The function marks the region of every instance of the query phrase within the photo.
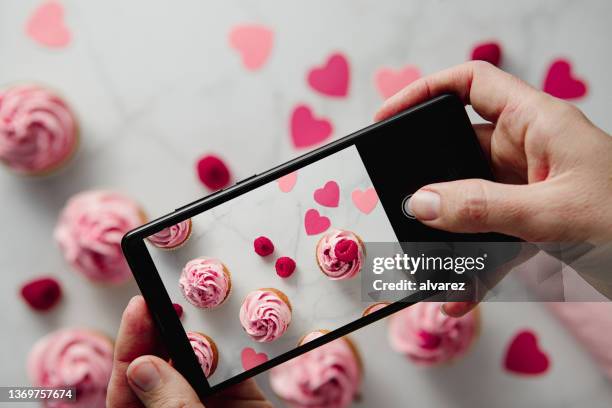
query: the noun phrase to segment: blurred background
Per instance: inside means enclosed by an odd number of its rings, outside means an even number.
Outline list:
[[[587,85],[586,92],[572,100],[599,126],[609,133],[612,128],[612,82],[609,78],[612,59],[610,49],[612,5],[609,1],[398,1],[222,1],[58,1],[64,16],[49,22],[69,39],[53,46],[26,32],[26,26],[46,0],[0,0],[0,86],[32,82],[46,85],[64,97],[79,118],[82,142],[77,155],[59,174],[44,178],[25,178],[0,167],[0,323],[0,386],[29,384],[25,369],[26,355],[36,339],[60,327],[90,327],[115,336],[122,310],[131,296],[139,291],[133,282],[116,288],[93,285],[69,268],[52,237],[59,212],[69,197],[85,189],[108,188],[121,191],[136,199],[153,219],[211,192],[199,182],[195,168],[198,158],[209,153],[223,158],[237,181],[299,155],[311,148],[296,148],[290,136],[290,118],[295,106],[306,104],[316,117],[327,119],[334,128],[325,143],[368,125],[384,98],[378,78],[382,69],[399,71],[410,65],[409,76],[424,75],[466,61],[476,45],[492,41],[502,46],[502,68],[541,88],[550,65],[559,58],[571,62],[573,74]],[[546,309],[535,303],[490,303],[482,306],[483,321],[482,334],[468,356],[451,365],[430,369],[416,367],[388,347],[386,322],[381,321],[353,334],[366,366],[361,395],[355,406],[544,407],[612,406],[612,387],[592,360]],[[514,376],[503,369],[504,354],[515,333],[527,329],[535,332],[552,365],[545,374],[533,377]],[[251,23],[264,26],[274,34],[270,55],[256,68],[245,66],[238,49],[230,45],[230,33]],[[48,313],[35,313],[19,298],[19,289],[26,280],[48,274],[60,280],[65,294],[60,304]],[[324,66],[333,53],[341,53],[349,63],[348,92],[345,97],[331,97],[313,89],[306,80],[310,71]],[[256,379],[273,402],[279,403],[269,389],[267,373]]]

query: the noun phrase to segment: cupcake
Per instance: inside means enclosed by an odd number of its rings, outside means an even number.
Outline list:
[[[287,329],[291,321],[292,315],[292,309],[289,300],[285,294],[278,289],[270,288],[264,288],[252,292],[248,294],[243,303],[240,310],[240,321],[247,334],[254,340],[258,342],[271,342],[281,337]]]
[[[22,85],[13,87],[0,91],[0,160],[15,172],[28,175],[46,175],[63,166],[77,150],[79,138],[76,118],[66,103],[58,96],[46,89],[35,85]]]
[[[363,311],[362,316],[366,316],[377,311],[382,309],[390,304],[389,302],[378,302],[370,305],[366,307]]]
[[[462,317],[458,318],[449,317],[442,313],[440,308],[442,303],[434,302],[421,302],[404,309],[390,317],[389,336],[391,347],[396,351],[404,354],[415,363],[425,366],[433,366],[449,362],[465,354],[476,339],[479,329],[480,322],[478,309],[476,309]]]
[[[214,373],[218,363],[218,350],[216,345],[211,338],[204,334],[197,332],[188,331],[187,336],[206,378],[210,377]]]
[[[46,401],[44,406],[56,408],[105,408],[106,393],[111,374],[113,362],[113,344],[108,338],[92,331],[80,329],[61,329],[44,337],[37,342],[29,354],[27,362],[27,370],[33,386],[45,388],[62,387],[74,387],[76,391],[76,401]]]
[[[192,224],[191,219],[188,219],[166,228],[155,234],[148,237],[149,242],[158,248],[170,250],[175,249],[183,245],[190,237],[192,230]]]
[[[135,201],[124,195],[110,191],[88,191],[77,194],[70,199],[62,211],[54,233],[55,238],[60,247],[65,259],[79,272],[94,282],[116,284],[127,281],[132,275],[121,249],[121,240],[124,234],[147,221],[144,213]]]
[[[359,273],[363,264],[365,256],[365,248],[363,243],[357,235],[349,231],[335,229],[322,236],[317,245],[316,250],[316,257],[318,265],[321,271],[332,280],[339,280],[353,278]]]
[[[179,279],[179,286],[183,294],[187,301],[198,308],[207,309],[212,309],[221,305],[228,297],[231,290],[231,276],[226,266],[220,261],[216,259],[207,257],[200,257],[190,261],[184,266]]]
[[[357,349],[347,337],[342,337],[297,357],[270,370],[270,384],[273,391],[291,407],[299,408],[314,407],[341,408],[349,406],[358,395],[362,376],[362,367]],[[318,330],[307,334],[301,339],[300,345],[324,335],[327,330]]]

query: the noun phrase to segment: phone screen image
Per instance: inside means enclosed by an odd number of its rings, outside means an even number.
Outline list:
[[[295,348],[302,337],[309,332],[322,329],[332,331],[359,318],[367,304],[361,301],[359,270],[364,259],[358,256],[343,265],[332,265],[335,255],[324,255],[343,237],[356,243],[361,253],[364,241],[393,242],[397,239],[355,145],[349,147],[191,218],[191,236],[180,248],[169,251],[159,249],[148,239],[147,246],[171,299],[184,307],[182,323],[186,331],[202,333],[214,341],[218,352],[218,365],[207,381],[212,387],[250,368],[249,352],[271,359]],[[297,267],[289,277],[280,277],[276,270],[275,262],[282,257],[290,257]],[[274,252],[264,257],[255,252],[254,241],[261,236],[268,238],[274,245]],[[266,299],[265,294],[274,295],[276,290],[284,294],[289,307],[281,307]],[[222,302],[217,306],[203,308],[193,305],[212,305]],[[261,298],[249,297],[253,293],[259,293]]]

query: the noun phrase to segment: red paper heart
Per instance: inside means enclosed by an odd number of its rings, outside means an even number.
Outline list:
[[[471,60],[479,60],[486,61],[494,65],[499,67],[501,63],[502,57],[502,50],[500,44],[496,42],[488,42],[484,43],[477,44],[474,48],[471,53]]]
[[[243,64],[246,69],[253,71],[257,70],[263,66],[267,60],[273,47],[274,34],[272,30],[264,26],[252,24],[234,26],[229,35],[229,39],[230,45],[240,53]]]
[[[332,134],[332,124],[326,119],[318,119],[314,117],[310,108],[305,105],[298,105],[293,111],[291,117],[291,134],[294,146],[297,148],[306,148],[317,144],[327,139]]]
[[[544,91],[556,97],[563,99],[573,99],[585,96],[587,92],[587,84],[582,80],[573,76],[571,63],[568,60],[562,59],[553,61],[548,70],[544,81],[543,88]]]
[[[54,306],[59,300],[62,294],[61,288],[57,280],[50,278],[39,278],[28,282],[21,287],[21,294],[24,299],[33,309],[43,311],[48,310]]]
[[[262,353],[257,353],[253,348],[247,347],[242,350],[241,355],[241,360],[243,368],[245,371],[255,367],[267,361],[268,361],[268,357],[265,353],[261,352]]]
[[[351,197],[354,204],[361,212],[365,214],[369,214],[376,206],[378,202],[378,197],[375,188],[371,187],[363,191],[359,189],[355,189],[352,193]]]
[[[392,96],[411,83],[420,78],[421,74],[419,69],[415,66],[411,65],[406,65],[406,66],[397,70],[390,68],[383,67],[378,70],[375,75],[375,84],[381,96],[386,99]]]
[[[304,222],[305,228],[307,235],[315,235],[323,232],[330,227],[331,223],[328,217],[321,216],[317,210],[313,209],[310,209],[306,212]]]
[[[511,342],[506,352],[504,364],[506,370],[515,373],[527,375],[537,375],[545,373],[548,369],[550,364],[547,354],[539,348],[536,335],[531,331],[526,330],[518,333]]]
[[[62,4],[56,1],[48,1],[43,3],[35,10],[26,23],[26,34],[35,41],[42,45],[50,47],[63,47],[69,44],[71,38],[71,34],[64,21],[64,10]]]
[[[314,195],[314,200],[319,204],[323,206],[330,207],[337,207],[339,203],[339,196],[340,192],[339,189],[339,185],[334,181],[329,181],[321,188],[315,190]]]
[[[310,86],[315,90],[325,95],[335,97],[344,97],[348,94],[349,78],[349,66],[347,58],[340,53],[335,53],[330,56],[324,66],[311,69],[308,74],[307,79]]]
[[[297,181],[297,171],[288,174],[284,176],[279,178],[277,181],[279,188],[282,192],[287,193],[291,191],[295,185]]]

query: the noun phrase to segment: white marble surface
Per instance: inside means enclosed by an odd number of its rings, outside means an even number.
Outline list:
[[[559,0],[498,2],[484,1],[312,1],[304,2],[231,0],[226,2],[118,0],[99,2],[63,1],[74,40],[67,49],[51,50],[36,45],[24,35],[24,23],[38,0],[0,0],[0,85],[35,79],[61,91],[79,114],[84,140],[78,156],[61,174],[44,180],[26,179],[0,171],[0,269],[3,275],[0,290],[0,319],[3,328],[0,338],[0,385],[26,384],[25,355],[36,339],[59,326],[89,326],[114,334],[124,305],[137,289],[133,283],[121,288],[94,287],[70,271],[50,239],[57,215],[68,196],[87,188],[108,187],[127,192],[140,201],[153,217],[207,193],[197,182],[192,166],[198,154],[217,152],[228,161],[237,180],[296,156],[288,135],[288,117],[293,106],[303,101],[334,122],[334,138],[367,125],[381,100],[373,85],[373,74],[378,67],[417,64],[425,74],[464,61],[473,43],[494,37],[504,43],[505,68],[539,87],[549,62],[560,55],[573,59],[576,71],[590,83],[590,94],[577,104],[603,129],[612,131],[612,82],[609,78],[612,3],[605,0],[576,2]],[[354,336],[367,364],[361,406],[537,406],[546,407],[611,406],[612,388],[562,328],[538,304],[494,304],[483,306],[484,324],[481,338],[471,354],[452,366],[431,370],[416,369],[387,348],[385,322],[361,330]],[[505,345],[514,331],[526,327],[536,328],[554,363],[548,376],[528,380],[504,374],[500,367]],[[278,37],[266,68],[254,73],[246,72],[227,43],[228,30],[235,24],[247,21],[271,25]],[[352,76],[348,100],[327,99],[309,90],[305,80],[306,71],[337,49],[349,56]],[[51,274],[61,279],[66,295],[60,306],[46,315],[34,314],[17,298],[20,283],[41,274]],[[257,378],[269,396],[266,374]]]

